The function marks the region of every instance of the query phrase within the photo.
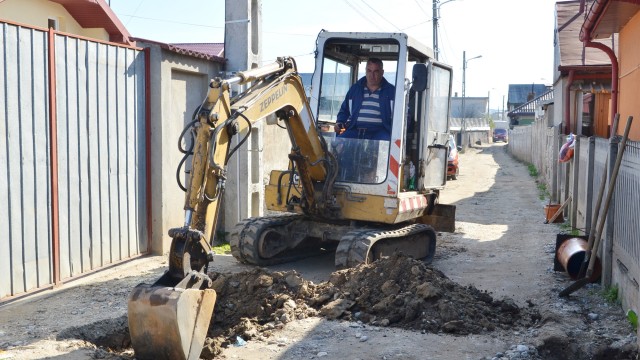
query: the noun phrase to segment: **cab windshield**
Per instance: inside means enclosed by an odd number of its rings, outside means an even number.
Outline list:
[[[365,77],[367,62],[370,58],[377,58],[383,61],[384,79],[392,85],[396,87],[399,50],[399,45],[396,40],[390,39],[357,40],[336,38],[329,41],[325,44],[319,97],[318,102],[318,121],[329,146],[339,162],[339,168],[338,181],[371,184],[381,183],[386,180],[389,155],[390,141],[365,131],[357,136],[338,136],[334,130],[338,114],[349,90],[359,79]],[[358,124],[356,118],[354,124]]]

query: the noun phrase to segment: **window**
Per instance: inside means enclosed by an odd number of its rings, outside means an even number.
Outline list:
[[[349,66],[331,59],[325,59],[323,66],[323,70],[321,82],[322,86],[319,101],[318,119],[324,121],[334,121],[347,92],[351,84],[351,80],[353,69]]]
[[[59,24],[57,19],[48,18],[48,28],[51,28],[55,30],[59,30]]]

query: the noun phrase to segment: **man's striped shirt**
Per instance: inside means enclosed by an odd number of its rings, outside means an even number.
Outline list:
[[[381,127],[383,126],[382,117],[380,109],[380,88],[373,92],[370,92],[365,86],[364,95],[364,99],[359,112],[357,120],[358,122],[358,127],[362,126],[370,128]]]

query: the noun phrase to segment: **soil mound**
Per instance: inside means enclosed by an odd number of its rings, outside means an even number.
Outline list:
[[[534,309],[521,309],[510,299],[495,300],[489,293],[481,291],[472,286],[462,286],[450,280],[441,272],[427,266],[422,262],[400,254],[368,264],[334,272],[328,282],[317,284],[304,280],[296,271],[270,273],[263,269],[234,274],[211,274],[218,297],[204,350],[202,356],[209,359],[219,353],[222,347],[254,338],[263,339],[270,336],[273,329],[279,328],[291,320],[321,315],[329,319],[342,319],[361,322],[373,326],[391,326],[436,333],[443,332],[463,335],[531,325],[541,317]]]

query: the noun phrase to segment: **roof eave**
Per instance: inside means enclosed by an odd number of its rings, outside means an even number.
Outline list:
[[[84,28],[96,27],[94,23],[85,21],[84,16],[87,12],[102,15],[100,20],[104,22],[98,26],[104,28],[109,35],[109,41],[133,46],[136,43],[131,40],[131,36],[129,32],[109,6],[104,0],[50,0],[61,5],[62,5],[77,22]]]
[[[579,37],[581,41],[590,41],[597,38],[605,38],[609,37],[614,33],[619,33],[633,15],[640,10],[640,0],[595,0],[588,12],[585,20],[581,28]]]

